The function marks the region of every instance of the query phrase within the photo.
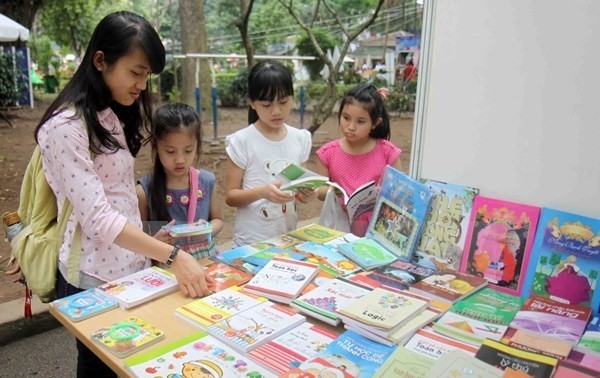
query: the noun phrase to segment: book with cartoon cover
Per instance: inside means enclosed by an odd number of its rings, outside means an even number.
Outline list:
[[[119,303],[114,299],[103,294],[98,290],[93,288],[53,301],[50,305],[68,317],[71,321],[76,322],[86,319],[118,307]]]
[[[104,348],[116,356],[120,358],[126,357],[163,339],[165,335],[163,331],[155,326],[135,316],[132,316],[108,326],[95,330],[91,335],[91,340]]]

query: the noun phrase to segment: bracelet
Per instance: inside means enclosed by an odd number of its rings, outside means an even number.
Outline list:
[[[174,246],[165,264],[168,268],[169,268],[178,254],[180,250],[180,248],[176,246]]]

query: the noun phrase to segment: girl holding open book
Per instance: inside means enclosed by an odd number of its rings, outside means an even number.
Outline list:
[[[318,157],[317,166],[318,173],[329,178],[329,180],[338,184],[350,195],[362,185],[370,181],[379,184],[386,166],[390,165],[399,170],[401,169],[400,158],[401,150],[389,141],[390,137],[390,121],[384,102],[388,92],[386,88],[378,89],[368,83],[362,83],[351,89],[344,95],[339,108],[338,118],[342,137],[323,145],[316,153]],[[362,213],[350,226],[350,231],[357,236],[364,236],[366,231],[373,211]],[[319,199],[324,200],[329,187],[325,186],[319,189],[318,194]]]

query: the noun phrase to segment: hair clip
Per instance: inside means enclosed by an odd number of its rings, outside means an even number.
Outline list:
[[[381,97],[382,101],[385,101],[386,100],[390,92],[388,88],[384,87],[380,87],[382,88],[378,88],[377,91]]]

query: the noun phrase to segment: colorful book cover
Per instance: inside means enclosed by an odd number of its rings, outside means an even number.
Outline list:
[[[340,253],[353,261],[365,270],[370,270],[380,266],[386,265],[398,259],[398,257],[392,253],[385,247],[372,239],[365,237],[359,239],[348,243],[338,245],[337,248]]]
[[[552,378],[596,378],[600,376],[600,366],[596,369],[589,368],[578,364],[573,363],[569,361],[559,361],[558,366]]]
[[[175,315],[184,320],[189,322],[194,325],[204,328],[214,323],[255,306],[268,300],[263,297],[258,297],[243,292],[240,287],[234,286],[193,301],[185,305],[178,307],[175,311]]]
[[[432,198],[432,192],[429,188],[392,167],[387,165],[384,173],[377,202],[367,231],[366,236],[378,242],[402,260],[411,262],[423,225],[427,218],[430,202]]]
[[[594,352],[586,351],[587,350],[572,349],[567,358],[568,361],[576,364],[600,371],[600,354]]]
[[[336,310],[348,303],[353,302],[362,297],[371,290],[343,278],[335,278],[293,300],[291,306],[303,313],[321,320],[329,324],[337,325],[341,322]]]
[[[566,359],[570,353],[573,347],[571,343],[557,338],[549,338],[536,333],[509,327],[505,333],[501,340],[502,343],[517,349],[542,355],[562,360]]]
[[[282,374],[293,368],[298,367],[301,363],[314,356],[327,347],[339,335],[321,327],[306,322],[293,329],[270,341],[252,350],[248,356],[271,372],[278,375]]]
[[[118,301],[121,307],[126,308],[130,308],[176,291],[178,290],[178,286],[175,276],[171,273],[164,270],[159,267],[155,266],[98,286],[98,289]]]
[[[76,322],[83,320],[118,307],[118,302],[112,298],[102,294],[102,292],[96,289],[92,288],[79,293],[74,294],[64,298],[53,301],[50,305],[68,317],[71,321]]]
[[[215,262],[205,267],[204,274],[213,278],[215,285],[212,289],[213,291],[218,292],[233,286],[239,286],[249,281],[252,277],[252,275],[246,272],[224,263]]]
[[[568,342],[573,345],[577,345],[585,329],[589,319],[591,310],[588,306],[572,305],[558,302],[542,297],[534,295],[526,300],[520,310],[518,311],[510,325],[511,327],[542,335],[551,338],[557,338]]]
[[[367,276],[382,283],[390,287],[394,287],[402,290],[406,289],[420,281],[436,273],[437,270],[417,265],[413,263],[400,260],[396,260],[389,264],[377,268],[370,272]]]
[[[558,362],[557,359],[537,354],[516,349],[503,344],[499,342],[487,339],[483,342],[475,356],[479,360],[503,370],[509,367],[522,371],[535,378],[550,378]]]
[[[245,262],[253,265],[258,267],[257,271],[261,269],[270,261],[276,256],[289,259],[301,261],[306,259],[306,255],[299,253],[293,251],[289,249],[284,249],[277,247],[273,246],[266,249],[257,252],[248,256],[244,257]]]
[[[305,317],[292,311],[292,310],[283,306],[270,302],[265,302],[213,324],[207,328],[209,333],[221,341],[229,345],[242,353],[246,353],[259,346],[297,326],[305,321]]]
[[[477,188],[431,180],[425,180],[423,184],[433,191],[433,197],[430,205],[429,214],[423,228],[417,248],[413,257],[413,262],[436,270],[451,269],[459,270],[466,238],[466,233],[475,195],[479,192]]]
[[[472,356],[477,352],[478,348],[468,344],[436,333],[429,330],[420,329],[408,340],[404,346],[406,348],[433,360],[437,360],[444,354],[457,349],[465,352]]]
[[[135,377],[142,378],[152,378],[163,377],[174,378],[178,377],[237,378],[272,378],[276,376],[260,366],[249,358],[227,346],[223,345],[220,341],[209,335],[205,331],[200,331],[153,350],[130,357],[124,360],[124,364]]]
[[[577,346],[577,348],[580,348],[600,354],[600,318],[594,315],[588,324],[580,341]]]
[[[244,258],[259,251],[258,249],[253,247],[249,245],[245,245],[227,250],[213,256],[211,257],[216,260],[232,266],[244,271],[252,274],[256,267],[252,265],[245,262]]]
[[[270,246],[279,248],[283,249],[287,249],[295,246],[295,245],[305,242],[302,240],[287,234],[282,234],[263,241],[262,243],[268,244]]]
[[[387,358],[382,366],[378,369],[373,378],[405,378],[409,377],[414,378],[424,378],[425,376],[432,366],[431,359],[425,357],[420,354],[400,346],[393,352],[391,356]]]
[[[135,316],[132,316],[106,327],[95,330],[91,335],[91,340],[100,345],[116,356],[120,358],[126,357],[163,339],[165,335],[163,331],[151,324]]]
[[[503,370],[497,368],[477,359],[473,356],[466,353],[460,350],[452,350],[442,355],[430,368],[425,377],[430,378],[469,378],[474,377],[497,378],[503,377]]]
[[[485,339],[500,340],[506,331],[514,317],[522,305],[521,297],[497,291],[489,287],[485,287],[477,292],[456,302],[434,325],[435,331],[478,346]]]
[[[591,306],[593,314],[598,314],[600,307],[600,295],[598,275],[600,271],[600,220],[549,208],[543,208],[534,244],[524,289],[525,294],[535,294],[565,303]]]
[[[306,261],[319,264],[319,268],[332,276],[343,276],[360,270],[360,267],[350,259],[339,253],[335,246],[313,242],[305,242],[295,246],[295,250],[302,254],[306,255]]]
[[[485,278],[478,276],[450,269],[444,269],[410,286],[409,290],[425,296],[447,302],[452,304],[486,286],[488,282]]]
[[[326,348],[310,359],[301,364],[298,368],[292,369],[279,377],[281,378],[308,377],[364,378],[371,378],[389,356],[395,351],[396,347],[385,346],[370,340],[352,331],[347,330],[329,344]]]
[[[186,223],[182,223],[170,225],[166,225],[161,228],[165,229],[165,230],[169,231],[170,235],[174,237],[191,236],[195,235],[212,234],[212,225],[208,222],[204,223],[194,223],[190,224]]]
[[[523,290],[526,273],[541,208],[477,195],[475,198],[467,232],[465,247],[460,270],[475,275],[481,275],[487,279],[494,288],[507,293],[524,297],[528,295]]]
[[[293,237],[301,239],[305,241],[311,241],[321,243],[325,243],[334,239],[345,235],[347,233],[340,231],[336,230],[314,223],[309,225],[308,225],[289,232],[287,234]]]

